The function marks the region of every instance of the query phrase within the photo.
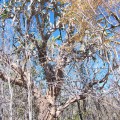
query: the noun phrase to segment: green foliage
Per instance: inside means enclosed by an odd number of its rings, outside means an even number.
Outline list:
[[[56,41],[61,39],[60,35],[56,36],[58,37],[52,37],[52,41],[55,42],[56,42]]]
[[[9,12],[6,8],[4,11],[0,16],[2,19],[6,19],[8,16],[8,12]]]

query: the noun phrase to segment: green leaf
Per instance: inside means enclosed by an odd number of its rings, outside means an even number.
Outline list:
[[[8,17],[8,11],[5,9],[3,13],[0,15],[2,19],[4,19]]]
[[[55,41],[60,39],[61,38],[60,35],[56,37],[55,40]]]
[[[57,38],[52,37],[52,41],[54,41],[54,42],[60,39],[61,39],[60,35],[56,37]]]
[[[2,14],[0,15],[2,19],[5,19],[9,16],[6,14]]]

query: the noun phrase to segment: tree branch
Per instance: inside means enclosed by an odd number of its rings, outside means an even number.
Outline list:
[[[27,84],[22,81],[24,80],[20,79],[18,80],[16,79],[10,78],[10,83],[13,84],[26,88],[27,88]],[[1,80],[5,81],[3,82],[8,82],[8,78],[7,75],[6,75],[0,71],[0,76]]]

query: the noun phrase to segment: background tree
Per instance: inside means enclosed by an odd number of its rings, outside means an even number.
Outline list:
[[[1,37],[0,62],[1,60],[0,69],[2,103],[6,101],[6,103],[2,110],[2,114],[5,118],[10,120],[18,118],[21,119],[26,119],[51,120],[59,118],[60,119],[77,119],[78,113],[80,119],[103,119],[103,115],[108,119],[119,119],[119,107],[117,107],[119,100],[118,98],[119,94],[119,48],[117,47],[119,44],[119,36],[118,32],[119,26],[119,7],[115,6],[120,2],[107,2],[100,0],[93,1],[91,0],[64,1],[46,0],[21,0],[17,1],[13,0],[4,3],[1,7]],[[114,103],[113,107],[117,109],[111,117],[113,110],[109,105]],[[6,111],[6,106],[10,107],[8,111]],[[105,116],[103,111],[106,111],[107,117]],[[94,115],[94,109],[97,111]],[[92,103],[95,105],[91,108]],[[115,98],[111,99],[111,95]],[[110,97],[110,101],[106,100]]]

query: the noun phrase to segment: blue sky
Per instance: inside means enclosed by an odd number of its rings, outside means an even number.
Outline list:
[[[6,22],[6,26],[5,28],[6,32],[4,36],[6,40],[7,39],[9,40],[10,37],[12,42],[12,40],[14,31],[13,30],[15,29],[12,29],[11,22],[12,21],[8,20]],[[96,62],[97,63],[92,66],[93,63],[91,62],[90,66],[91,64],[91,66],[96,68],[99,69],[103,66],[103,63],[101,59],[100,59],[96,56],[98,58]],[[37,25],[36,24],[35,18],[33,18],[33,27],[31,32],[33,32],[33,34],[37,37],[40,38],[40,36],[38,37],[38,33],[39,34],[36,28]],[[111,25],[116,25],[119,23],[111,16],[108,18],[106,19],[111,23],[113,24]],[[98,74],[96,79],[101,79],[101,77],[103,77],[107,71],[105,70],[103,70]],[[54,23],[54,14],[51,10],[50,12],[50,22],[53,23]],[[56,30],[52,35],[51,37],[55,36],[53,37],[55,37],[59,35],[60,34],[59,30]],[[100,8],[102,11],[104,16],[108,15],[107,14],[106,10],[104,8]],[[63,30],[62,33],[63,39],[64,39],[66,34],[65,33]],[[59,45],[62,44],[61,40],[57,40],[59,41],[56,41]],[[72,70],[71,74],[68,75],[71,77],[73,77],[74,70],[73,72]],[[101,26],[104,27],[105,23],[105,22],[104,20],[102,24],[101,22]],[[40,70],[42,69],[36,66],[37,71],[39,68]],[[21,16],[21,22],[23,25],[23,21]],[[90,76],[92,79],[93,75],[93,74],[91,74]],[[111,26],[109,23],[107,27],[110,27]],[[0,1],[2,4],[3,0],[2,0]],[[22,25],[22,29],[24,30],[24,28]],[[112,33],[110,33],[110,36],[112,36]],[[102,16],[97,16],[100,17],[104,17]],[[41,77],[43,77],[42,74]],[[9,37],[8,35],[9,33]]]

